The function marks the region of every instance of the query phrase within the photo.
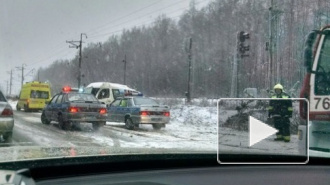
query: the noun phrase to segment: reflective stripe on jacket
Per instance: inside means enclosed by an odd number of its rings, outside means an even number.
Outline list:
[[[269,115],[287,116],[291,117],[292,115],[293,110],[292,105],[292,101],[290,100],[270,100],[269,107],[268,106]],[[278,95],[274,95],[270,98],[276,98],[289,99],[290,97],[290,96],[284,93],[282,93]]]

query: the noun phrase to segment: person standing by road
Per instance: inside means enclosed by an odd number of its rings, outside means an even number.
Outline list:
[[[289,95],[283,91],[283,86],[280,84],[276,84],[274,87],[275,94],[270,98],[280,98],[285,100],[270,100],[270,101],[268,109],[268,118],[272,117],[274,122],[274,125],[277,130],[275,141],[279,141],[290,142],[290,119],[288,119],[292,117],[292,112],[293,110],[292,106],[292,102]]]

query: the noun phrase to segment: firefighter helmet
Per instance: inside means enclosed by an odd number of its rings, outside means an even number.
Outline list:
[[[277,89],[279,89],[283,91],[283,86],[281,84],[277,84],[274,86],[274,90]]]

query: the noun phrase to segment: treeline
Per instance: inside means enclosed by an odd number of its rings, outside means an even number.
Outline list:
[[[281,82],[285,87],[289,88],[302,79],[304,74],[303,59],[303,45],[305,37],[310,31],[328,23],[330,6],[327,0],[280,0],[274,2],[272,19],[270,19],[270,0],[216,0],[198,11],[193,0],[189,9],[176,21],[164,15],[157,18],[151,26],[135,27],[128,30],[124,30],[120,36],[110,36],[108,40],[101,44],[90,44],[83,49],[82,78],[82,84],[86,85],[92,82],[103,81],[119,83],[124,83],[124,65],[123,61],[125,54],[127,61],[126,84],[143,92],[149,96],[184,97],[188,84],[188,56],[187,49],[189,42],[189,38],[192,38],[192,66],[191,70],[192,86],[192,97],[206,97],[210,98],[229,97],[231,84],[234,57],[236,52],[236,34],[240,31],[250,32],[249,46],[250,45],[249,57],[245,57],[240,63],[240,73],[241,89],[249,87],[256,87],[260,89],[267,89],[274,85],[270,83],[270,73],[274,76],[275,82]],[[43,81],[49,81],[52,85],[54,91],[58,91],[63,85],[77,86],[78,66],[78,55],[74,59],[64,61],[60,59],[48,67],[39,69],[39,78]],[[274,64],[272,74],[269,69],[269,52],[265,46],[269,45],[270,21],[273,21],[273,58]]]

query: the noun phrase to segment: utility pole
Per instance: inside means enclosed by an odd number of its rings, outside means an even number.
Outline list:
[[[22,87],[24,83],[24,65],[22,63],[22,69],[21,67],[22,72],[22,76],[21,85]]]
[[[13,94],[11,93],[12,87],[12,69],[10,72],[10,88],[9,95]]]
[[[23,86],[24,80],[24,71],[25,67],[24,69],[25,64],[22,64],[22,67],[16,67],[16,69],[21,70],[21,74],[22,72],[21,77],[21,88]]]
[[[82,55],[82,37],[84,34],[86,39],[87,39],[87,35],[85,33],[81,33],[80,37],[80,41],[67,41],[65,42],[71,44],[74,46],[69,46],[70,48],[74,48],[79,49],[79,61],[78,76],[78,88],[80,88],[81,80],[81,71]],[[78,45],[74,43],[79,43],[79,45]]]
[[[240,87],[239,89],[240,83],[239,84],[240,79],[239,64],[241,62],[239,54],[237,54],[236,59],[236,79],[237,77],[236,84],[236,98],[239,98]]]
[[[187,103],[190,103],[191,101],[191,70],[192,66],[191,68],[192,52],[192,39],[191,37],[189,43],[188,58],[189,65],[188,76],[188,87],[186,95],[187,97]]]
[[[232,74],[231,90],[230,95],[232,97],[234,97],[234,93],[236,96],[236,98],[239,98],[240,92],[240,79],[241,81],[240,74],[240,69],[239,64],[243,61],[243,57],[247,57],[250,55],[245,53],[250,50],[250,48],[249,44],[247,44],[244,42],[248,39],[250,39],[250,34],[246,32],[242,31],[241,31],[237,33],[236,40],[236,54],[234,58],[234,64]],[[236,94],[235,91],[235,85],[236,87]]]
[[[11,71],[6,73],[10,74],[10,78],[9,87],[9,94],[8,93],[8,80],[7,83],[7,93],[8,95],[11,95],[12,83],[12,70],[9,70]]]
[[[124,62],[124,85],[126,85],[126,64],[127,62],[126,57],[126,53],[124,59],[122,62]]]
[[[9,90],[8,79],[6,82],[7,86],[6,91],[7,96],[8,94],[8,88]]]
[[[269,9],[269,40],[269,48],[268,46],[269,54],[269,66],[270,64],[269,71],[270,69],[269,74],[270,74],[269,79],[270,77],[269,82],[270,84],[268,85],[272,86],[273,84],[273,26],[273,12],[274,0],[271,0],[271,5]]]
[[[234,97],[235,93],[237,97],[237,95],[235,91],[235,87],[237,86],[237,55],[238,57],[237,53],[234,57],[232,72],[231,86],[230,97]]]
[[[269,44],[267,50],[268,48],[269,54],[269,66],[270,72],[269,70],[270,76],[270,85],[274,85],[275,81],[275,80],[279,81],[281,67],[278,63],[278,56],[279,54],[277,48],[278,48],[279,40],[278,30],[279,28],[279,15],[283,13],[283,11],[278,9],[274,2],[274,0],[271,0],[271,4],[269,10]],[[276,75],[272,72],[276,70]]]

